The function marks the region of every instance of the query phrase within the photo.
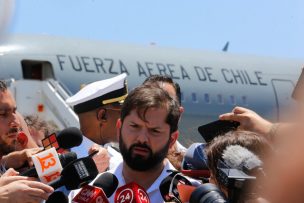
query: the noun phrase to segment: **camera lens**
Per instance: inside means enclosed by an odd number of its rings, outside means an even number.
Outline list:
[[[218,187],[213,184],[209,183],[207,183],[200,186],[194,190],[190,197],[190,203],[227,203],[228,201],[226,199],[224,194],[220,191]]]

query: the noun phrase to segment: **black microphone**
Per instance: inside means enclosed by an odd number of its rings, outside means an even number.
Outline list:
[[[59,132],[57,135],[54,133],[48,136],[42,140],[43,147],[46,149],[48,149],[52,147],[55,147],[58,153],[59,151],[59,154],[62,150],[60,149],[69,149],[78,146],[82,143],[83,138],[82,133],[78,128],[74,127],[69,127]]]
[[[101,202],[105,203],[109,202],[108,198],[112,196],[118,185],[118,180],[115,175],[107,172],[102,174],[97,178],[93,184],[93,186],[89,185],[84,186],[80,192],[74,197],[72,202],[75,203],[90,203]]]
[[[61,154],[59,156],[60,162],[63,168],[64,167],[68,165],[68,164],[77,159],[77,154],[74,152],[67,152],[69,153]],[[38,175],[35,167],[32,167],[27,170],[19,174],[22,176],[34,177],[38,177]]]
[[[98,174],[98,170],[93,159],[90,157],[85,157],[76,160],[67,165],[62,171],[59,179],[51,183],[50,186],[51,186],[55,189],[60,188],[58,187],[64,186],[69,190],[79,189],[82,185],[86,184],[93,180]]]
[[[70,148],[78,146],[82,143],[83,137],[82,133],[78,128],[74,127],[69,127],[59,132],[57,136],[57,140],[60,148],[66,149],[70,149]]]
[[[70,202],[68,200],[68,198],[63,192],[59,191],[54,191],[56,192],[53,192],[45,202],[46,203],[66,203]]]
[[[108,199],[114,193],[118,186],[118,182],[119,183],[117,178],[114,174],[107,172],[102,174],[94,181],[93,186],[97,187],[102,188],[104,192]]]
[[[162,181],[160,184],[159,189],[163,199],[166,202],[176,202],[180,201],[180,196],[177,187],[178,184],[188,185],[192,185],[190,181],[179,173],[180,172],[174,171],[164,179]]]

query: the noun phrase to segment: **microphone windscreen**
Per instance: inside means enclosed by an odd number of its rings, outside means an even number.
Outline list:
[[[56,136],[58,144],[59,144],[60,148],[67,149],[69,149],[73,147],[79,146],[82,142],[83,138],[82,133],[78,128],[74,127],[69,127],[59,132],[57,136]]]
[[[98,174],[98,170],[93,159],[90,157],[85,157],[76,160],[69,164],[64,168],[63,169],[61,173],[61,179],[65,186],[68,190],[72,190],[77,189],[81,187],[81,185],[85,184],[93,180]]]
[[[225,163],[231,168],[235,168],[241,170],[242,170],[244,166],[251,166],[252,168],[256,167],[260,167],[262,165],[262,161],[253,153],[246,148],[243,147],[239,145],[230,145],[232,146],[227,146],[227,147],[223,152],[222,157]]]
[[[118,186],[118,181],[117,177],[114,174],[108,172],[101,174],[95,181],[92,186],[95,186],[103,189],[103,190],[107,197],[108,198],[114,193]]]
[[[68,203],[69,201],[68,202],[68,197],[63,193],[60,191],[57,191],[53,192],[45,202],[46,203]]]

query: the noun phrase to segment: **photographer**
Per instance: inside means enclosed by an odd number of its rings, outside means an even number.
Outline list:
[[[219,167],[219,163],[223,162],[223,154],[226,148],[230,146],[237,145],[248,150],[258,157],[259,159],[264,160],[269,155],[273,152],[271,145],[268,140],[263,137],[256,134],[252,132],[244,131],[231,131],[222,136],[219,136],[213,139],[212,142],[207,145],[206,150],[208,161],[208,165],[211,174],[210,178],[210,182],[216,185],[226,196],[226,198],[230,200],[235,198],[235,195],[237,195],[237,202],[245,202],[249,200],[247,196],[244,194],[235,194],[238,193],[234,191],[234,198],[230,192],[235,188],[227,188],[227,185],[223,182],[222,177],[220,173]],[[230,158],[232,162],[236,162],[240,160],[232,160],[238,158],[237,156],[231,156]],[[241,190],[241,193],[246,193],[249,191]],[[263,166],[263,168],[267,168],[267,166]],[[259,198],[257,197],[253,197],[254,199]],[[246,175],[252,175],[251,173]],[[239,168],[237,167],[231,167],[234,168]]]

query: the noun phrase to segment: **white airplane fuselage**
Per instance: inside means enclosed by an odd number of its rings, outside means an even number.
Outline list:
[[[198,126],[217,119],[219,114],[231,111],[234,106],[243,106],[253,110],[269,119],[276,120],[283,116],[281,110],[292,103],[291,92],[301,72],[304,60],[287,60],[263,57],[247,56],[236,55],[224,52],[215,53],[183,49],[161,48],[157,46],[139,46],[127,44],[120,44],[45,36],[12,36],[0,45],[0,79],[10,78],[19,79],[34,79],[43,80],[49,78],[53,78],[66,86],[72,93],[76,93],[82,84],[86,84],[98,80],[109,78],[126,71],[129,89],[136,87],[144,81],[146,77],[155,74],[169,75],[181,86],[182,94],[182,104],[185,109],[180,127],[181,135],[181,141],[186,144],[202,140],[197,131]]]

